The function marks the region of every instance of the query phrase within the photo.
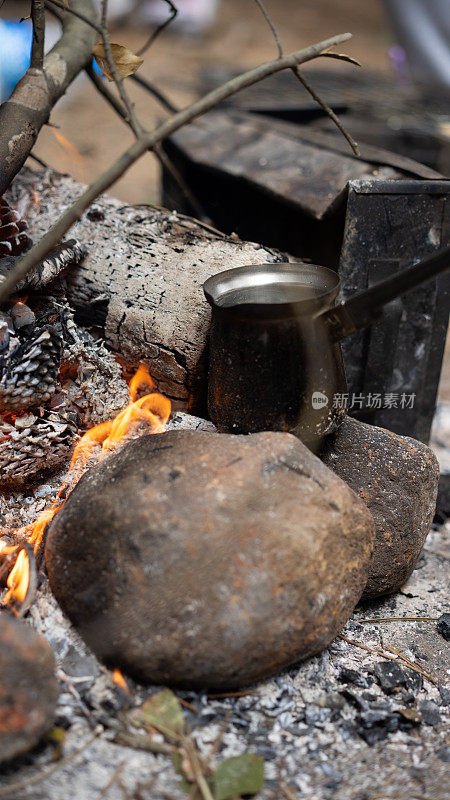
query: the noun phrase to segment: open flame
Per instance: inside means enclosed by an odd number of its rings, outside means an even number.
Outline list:
[[[113,683],[119,688],[126,694],[129,694],[130,692],[128,685],[121,671],[117,667],[113,673]]]
[[[98,461],[126,440],[138,435],[164,432],[171,410],[170,400],[157,392],[153,392],[154,386],[146,365],[141,364],[130,382],[130,403],[114,419],[100,424],[87,431],[81,438],[75,447],[67,475],[52,505],[41,513],[35,522],[13,533],[32,545],[35,554],[39,552],[47,526],[53,518],[63,506],[68,495],[79,480],[95,456]],[[9,573],[7,580],[8,591],[2,601],[2,605],[14,607],[22,605],[27,595],[30,577],[30,565],[27,549],[20,545],[12,545],[0,538],[0,559],[16,554],[16,559]],[[138,398],[142,391],[149,392]]]

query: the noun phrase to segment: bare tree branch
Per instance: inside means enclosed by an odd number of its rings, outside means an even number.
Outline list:
[[[170,173],[173,179],[178,185],[190,205],[193,212],[197,218],[204,221],[208,221],[209,219],[204,210],[189,188],[181,174],[167,154],[166,154],[158,144],[152,151],[162,166],[166,168]],[[91,64],[85,70],[98,91],[117,113],[123,121],[129,124],[127,113],[124,107],[93,69]]]
[[[262,0],[254,0],[264,17],[272,33],[275,40],[277,46],[278,52],[280,59],[283,55],[283,49],[279,35],[277,30]]]
[[[65,3],[60,0],[46,0],[46,5],[51,4],[55,5],[62,10],[67,14],[69,13],[81,20],[94,29],[101,37],[102,30],[100,25],[97,20],[95,15],[92,19],[89,15],[79,10],[76,5],[70,7]]]
[[[360,152],[357,144],[351,135],[346,129],[331,107],[319,96],[303,75],[298,68],[294,68],[293,72],[311,96],[327,114],[342,134],[349,144],[356,156],[360,157]]]
[[[291,69],[299,64],[318,58],[326,50],[351,38],[351,33],[345,33],[334,37],[273,61],[269,61],[230,80],[171,117],[152,131],[141,135],[133,145],[129,148],[79,196],[48,232],[22,257],[0,285],[0,304],[6,300],[19,282],[60,240],[63,236],[97,197],[105,191],[146,151],[153,148],[166,138],[198,117],[204,114],[235,93],[256,83],[268,76],[285,69]]]
[[[143,128],[134,111],[133,105],[128,96],[116,66],[113,56],[110,41],[107,30],[107,18],[108,0],[102,0],[101,13],[101,37],[109,69],[116,85],[122,102],[127,111],[127,118],[133,131],[138,138],[143,131]]]
[[[141,55],[146,52],[160,35],[173,21],[178,14],[178,10],[174,3],[170,0],[164,0],[169,6],[170,10],[170,14],[168,18],[157,28],[152,32],[147,41],[137,52],[137,55]]]
[[[360,153],[358,146],[351,135],[346,129],[333,110],[328,105],[315,91],[309,83],[303,76],[296,65],[292,70],[292,72],[312,97],[326,113],[342,134],[349,144],[354,154],[359,157]],[[262,0],[254,0],[262,13],[274,37],[278,50],[280,59],[283,55],[283,48],[276,28]],[[323,55],[336,58],[354,63],[360,66],[358,62],[344,54],[324,53]]]
[[[41,70],[43,68],[44,58],[45,28],[45,17],[44,0],[32,0],[31,16],[33,24],[32,44],[30,66],[33,68]]]
[[[48,121],[52,108],[79,72],[90,60],[92,48],[96,38],[96,32],[90,27],[74,15],[65,15],[63,23],[63,32],[61,38],[44,59],[43,68],[30,67],[16,86],[10,98],[0,106],[0,129],[2,133],[0,140],[0,197],[4,192],[25,162],[35,142],[41,127]],[[84,14],[96,19],[94,0],[72,0],[72,6]]]

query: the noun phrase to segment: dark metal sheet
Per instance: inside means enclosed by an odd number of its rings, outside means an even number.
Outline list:
[[[396,179],[407,173],[429,178],[441,177],[436,172],[411,160],[369,145],[362,146],[362,159],[355,158],[343,137],[277,120],[271,120],[240,112],[211,112],[197,123],[180,131],[172,137],[171,141],[182,155],[196,165],[216,170],[254,186],[317,219],[321,219],[333,212],[345,193],[347,184],[350,180],[370,178]]]
[[[375,343],[381,332],[376,327],[355,334],[342,342],[350,395],[366,397],[369,391],[397,395],[397,404],[379,409],[365,410],[354,414],[380,426],[427,441],[434,412],[450,308],[449,278],[447,274],[408,293],[401,298],[402,310],[395,339],[391,341],[392,352],[386,353],[386,358],[377,365],[368,361],[377,350]],[[450,228],[446,221],[450,206],[450,181],[360,182],[350,182],[349,189],[345,233],[340,265],[343,299],[366,288],[370,281],[370,265],[375,260],[390,261],[393,272],[405,268],[429,253],[450,244]],[[415,395],[413,408],[402,408],[400,402],[401,394]]]

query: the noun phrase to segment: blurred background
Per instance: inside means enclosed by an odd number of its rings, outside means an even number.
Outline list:
[[[277,55],[273,39],[261,14],[253,0],[223,0],[218,3],[212,23],[203,33],[190,32],[193,26],[168,28],[146,54],[139,74],[151,80],[167,94],[176,106],[183,106],[197,97],[200,77],[214,64],[233,69],[248,68]],[[81,181],[89,181],[109,165],[133,139],[131,133],[95,90],[86,77],[82,74],[55,108],[52,115],[52,122],[57,128],[44,128],[34,149],[35,153],[57,170],[70,173]],[[266,4],[277,27],[286,52],[297,50],[338,33],[350,31],[354,38],[345,45],[345,51],[359,60],[364,67],[387,72],[391,69],[388,51],[393,39],[387,24],[382,0],[373,0],[363,3],[359,0],[267,0]],[[114,195],[128,202],[159,202],[159,166],[150,154],[129,170],[114,188]],[[143,44],[154,25],[151,17],[146,21],[144,8],[122,21],[126,6],[125,0],[111,0],[110,6],[113,18],[111,26],[112,41],[126,45],[135,53]],[[162,108],[143,90],[128,80],[127,88],[136,106],[139,118],[149,127],[164,116]],[[17,19],[28,14],[28,4],[5,0],[0,12],[0,19]],[[153,0],[153,4],[166,17],[169,9],[163,0]],[[341,65],[336,62],[336,69],[356,70],[352,65]],[[178,6],[189,5],[189,0],[179,0]],[[55,21],[53,36],[58,34],[59,26]]]

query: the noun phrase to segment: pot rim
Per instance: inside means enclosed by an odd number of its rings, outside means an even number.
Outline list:
[[[272,263],[252,264],[225,270],[213,275],[204,282],[203,287],[205,297],[214,310],[226,313],[254,316],[265,316],[290,317],[298,315],[317,314],[332,307],[340,288],[339,275],[328,267],[297,261]],[[313,294],[305,299],[304,295],[305,288],[313,290]]]

